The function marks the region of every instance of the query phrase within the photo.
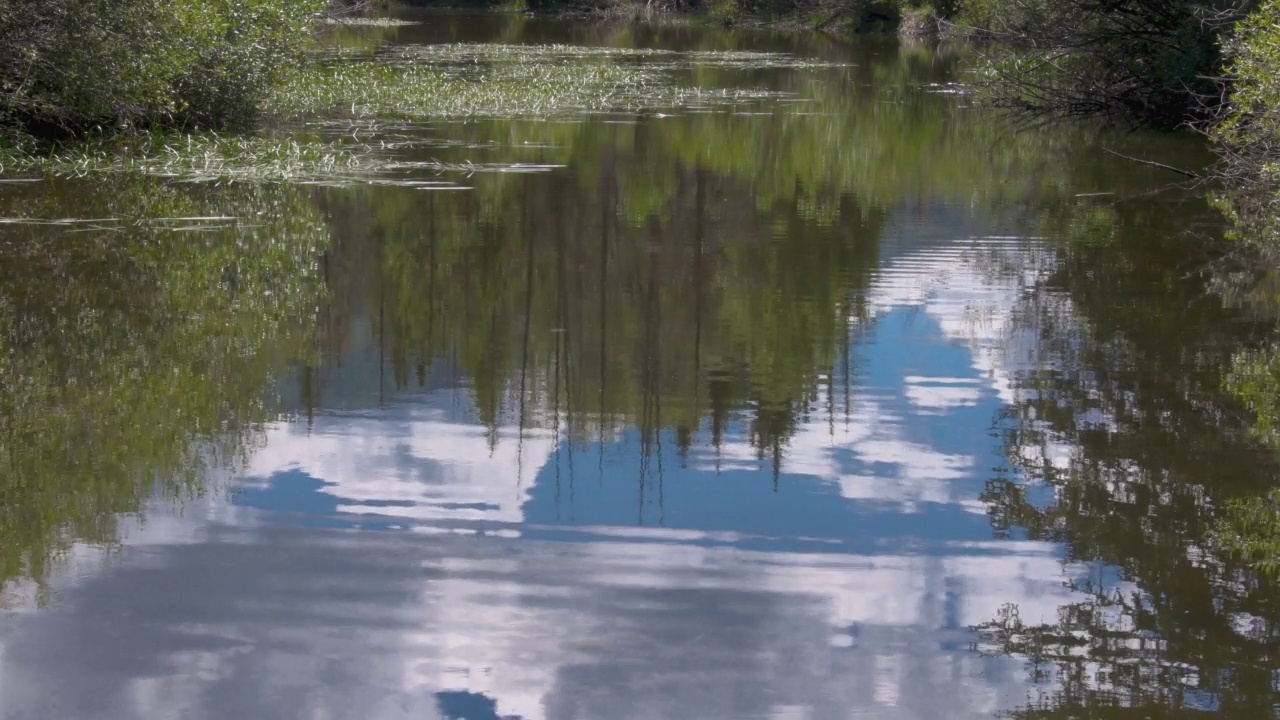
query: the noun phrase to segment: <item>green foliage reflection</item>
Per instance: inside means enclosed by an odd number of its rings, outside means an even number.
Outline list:
[[[1276,468],[1249,431],[1251,423],[1222,391],[1222,380],[1237,364],[1235,348],[1254,343],[1267,324],[1223,304],[1208,273],[1192,273],[1214,255],[1202,238],[1178,228],[1212,221],[1203,202],[1171,197],[1114,204],[1106,233],[1090,242],[1074,241],[1058,250],[1059,269],[1018,313],[1042,341],[1015,386],[1019,401],[1009,408],[1004,425],[1009,460],[1032,482],[992,479],[985,497],[996,532],[1066,543],[1069,561],[1099,569],[1076,588],[1087,598],[1062,608],[1056,623],[1024,623],[1012,607],[981,627],[981,651],[1022,657],[1045,689],[1035,701],[1011,714],[1019,718],[1182,718],[1211,707],[1231,717],[1271,717],[1275,703],[1273,638],[1280,611],[1274,580],[1226,546],[1219,527],[1237,505],[1269,494]],[[1095,225],[1096,208],[1085,207],[1079,229]]]
[[[255,425],[270,416],[263,392],[280,363],[304,351],[301,321],[315,302],[312,268],[327,231],[304,191],[271,186],[219,188],[132,181],[106,188],[73,184],[9,186],[0,195],[0,216],[33,219],[85,218],[80,222],[16,223],[0,227],[0,485],[0,578],[43,577],[50,561],[76,542],[113,543],[117,513],[137,513],[157,486],[172,497],[201,490],[208,471],[231,463],[246,451]]]
[[[718,443],[730,421],[743,421],[761,455],[781,464],[787,441],[826,385],[845,370],[849,328],[866,321],[865,292],[878,263],[880,234],[890,212],[925,198],[994,214],[1034,196],[1047,205],[1071,198],[1081,184],[1054,167],[1064,148],[1088,139],[1079,133],[1015,134],[963,109],[956,95],[920,91],[953,78],[959,60],[870,43],[857,61],[835,66],[754,70],[692,64],[674,70],[675,83],[700,87],[754,86],[801,103],[760,102],[749,106],[666,117],[644,113],[610,118],[629,122],[543,123],[480,119],[459,127],[462,148],[403,149],[405,162],[449,161],[460,167],[484,153],[475,149],[500,142],[503,158],[543,167],[565,166],[548,174],[480,173],[465,178],[472,193],[440,193],[407,188],[349,189],[326,192],[324,204],[335,225],[335,243],[326,259],[333,296],[326,333],[338,358],[371,344],[399,387],[423,381],[441,357],[471,384],[480,414],[490,426],[568,423],[578,438],[635,423],[649,439],[666,428],[687,444],[703,429]],[[1125,177],[1110,168],[1109,187],[1124,187]],[[308,373],[307,393],[324,393]]]

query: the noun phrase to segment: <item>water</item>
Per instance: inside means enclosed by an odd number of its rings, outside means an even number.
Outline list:
[[[17,718],[862,718],[1113,717],[1276,716],[1275,591],[1216,550],[1207,528],[1226,500],[1265,492],[1271,465],[1219,388],[1233,353],[1267,329],[1252,309],[1224,301],[1212,261],[1221,227],[1199,191],[1169,185],[1178,178],[1107,155],[1102,147],[1191,167],[1206,160],[1193,140],[1058,127],[1023,132],[972,108],[957,87],[971,58],[959,49],[685,28],[615,27],[490,15],[408,14],[418,25],[364,31],[355,48],[459,42],[528,45],[533,62],[567,62],[546,45],[667,51],[593,60],[646,66],[672,87],[702,88],[704,98],[610,111],[577,107],[535,118],[450,120],[315,118],[306,132],[335,137],[362,129],[402,164],[373,183],[229,185],[118,178],[0,184],[0,224],[4,450],[0,530],[6,610],[0,618],[0,717]]]

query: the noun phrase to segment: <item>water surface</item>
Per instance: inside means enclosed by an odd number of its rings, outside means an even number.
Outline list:
[[[1232,347],[1260,333],[1258,322],[1209,291],[1212,240],[1222,231],[1203,198],[1157,170],[1115,159],[1102,146],[1188,166],[1205,161],[1194,141],[1065,127],[1023,131],[968,106],[965,52],[873,38],[853,42],[696,28],[613,27],[490,15],[406,14],[419,25],[369,30],[351,42],[361,53],[420,61],[450,42],[528,46],[528,63],[609,63],[642,68],[672,93],[524,117],[354,119],[348,110],[313,119],[305,132],[328,137],[363,131],[401,164],[367,183],[214,185],[149,178],[0,184],[0,242],[3,560],[7,609],[0,619],[0,715],[12,718],[919,718],[1191,716],[1274,717],[1274,592],[1215,553],[1204,528],[1225,499],[1262,492],[1272,473],[1218,389]]]

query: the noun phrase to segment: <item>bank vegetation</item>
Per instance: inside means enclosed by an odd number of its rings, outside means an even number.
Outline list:
[[[64,140],[95,132],[159,128],[246,128],[251,124],[270,88],[300,62],[318,19],[328,6],[325,0],[51,0],[0,0],[0,124],[47,140]]]

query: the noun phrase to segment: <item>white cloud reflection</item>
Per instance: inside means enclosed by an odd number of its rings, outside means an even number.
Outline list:
[[[516,524],[523,519],[520,508],[527,499],[535,478],[556,448],[549,432],[526,429],[519,439],[514,431],[502,431],[493,438],[483,426],[448,421],[443,410],[407,408],[394,419],[364,416],[333,421],[322,419],[316,431],[294,424],[280,424],[268,430],[266,446],[254,455],[246,471],[248,478],[262,480],[295,470],[324,483],[327,492],[342,499],[338,510],[345,513],[391,515],[412,520],[484,520]]]
[[[856,509],[868,503],[923,536],[860,553],[753,546],[745,534],[698,528],[580,527],[567,539],[526,521],[535,486],[558,446],[542,432],[498,436],[434,410],[409,407],[268,429],[264,446],[249,462],[245,489],[269,490],[293,475],[312,478],[340,516],[376,516],[432,533],[379,532],[284,523],[270,513],[228,506],[216,497],[200,512],[153,522],[120,559],[67,585],[58,610],[6,621],[0,645],[0,694],[5,718],[442,718],[451,701],[470,703],[469,717],[570,718],[976,718],[1016,704],[1026,695],[1020,663],[973,655],[966,627],[989,620],[1004,603],[1017,602],[1026,621],[1051,620],[1070,599],[1057,547],[1040,543],[941,536],[912,517],[926,505],[973,518],[985,467],[976,451],[936,448],[919,429],[993,397],[1008,400],[1020,342],[1007,311],[1034,273],[990,278],[961,257],[970,247],[903,255],[881,271],[871,299],[880,312],[917,307],[972,359],[968,375],[906,375],[901,388],[855,388],[848,415],[803,423],[787,448],[786,471]],[[689,460],[695,471],[760,468],[755,449],[737,436],[715,456],[700,451]],[[985,439],[987,426],[963,426],[953,432]]]

